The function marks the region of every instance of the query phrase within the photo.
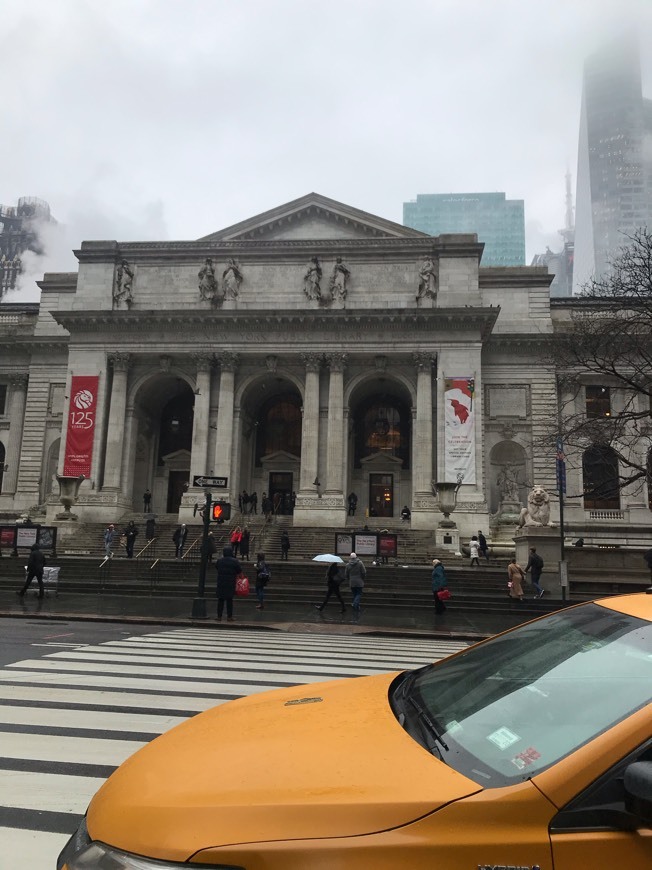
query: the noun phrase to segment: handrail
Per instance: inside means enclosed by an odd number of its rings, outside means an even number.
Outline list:
[[[155,543],[157,539],[153,538],[148,540],[147,544],[137,553],[135,558],[139,558],[148,548],[151,545]]]
[[[193,549],[194,547],[200,543],[201,539],[200,537],[197,537],[186,550],[182,556],[182,560],[186,558]]]

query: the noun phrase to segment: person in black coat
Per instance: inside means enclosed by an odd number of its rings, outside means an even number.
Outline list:
[[[34,578],[37,580],[39,588],[38,598],[44,598],[43,574],[45,563],[45,556],[38,546],[38,544],[34,544],[31,548],[30,555],[28,559],[26,580],[24,586],[17,594],[22,598]]]
[[[344,578],[344,576],[341,563],[331,563],[326,571],[327,591],[326,595],[322,603],[314,606],[321,612],[333,594],[340,602],[342,614],[346,611],[346,606],[340,591],[340,585]]]
[[[233,614],[233,599],[235,594],[236,578],[242,571],[242,566],[238,559],[234,558],[232,548],[228,546],[223,548],[223,556],[216,562],[217,580],[217,620],[221,621],[225,603],[227,612],[227,621],[234,621]]]
[[[125,528],[122,533],[125,538],[125,545],[127,558],[133,558],[133,555],[135,540],[138,534],[138,529],[135,525],[134,521],[132,519]]]
[[[284,530],[281,535],[280,548],[281,546],[281,559],[288,561],[288,554],[290,547],[290,541],[288,533]]]

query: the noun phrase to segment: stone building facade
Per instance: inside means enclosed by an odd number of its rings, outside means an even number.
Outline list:
[[[555,455],[549,427],[557,412],[555,371],[541,352],[554,331],[547,270],[533,267],[481,268],[482,246],[474,235],[427,235],[312,193],[197,241],[152,243],[84,242],[77,253],[79,272],[44,275],[40,305],[0,306],[0,511],[5,518],[38,507],[51,521],[60,509],[56,476],[74,473],[73,425],[88,428],[86,471],[74,510],[81,520],[109,522],[142,507],[142,492],[151,489],[153,511],[189,520],[202,491],[192,486],[194,475],[226,477],[227,487],[215,494],[235,503],[241,491],[274,497],[280,512],[293,512],[295,524],[338,527],[346,522],[348,493],[358,496],[358,519],[364,512],[390,524],[407,504],[413,528],[433,529],[441,518],[432,482],[461,480],[455,519],[463,535],[488,526],[500,507],[506,468],[521,502],[534,482],[555,489]]]

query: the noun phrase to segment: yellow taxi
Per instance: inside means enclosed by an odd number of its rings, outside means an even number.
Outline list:
[[[150,743],[120,767],[93,798],[84,821],[59,856],[57,870],[172,870],[190,865],[223,870],[394,870],[398,868],[468,870],[603,870],[619,866],[632,870],[652,869],[652,593],[599,600],[572,607],[521,626],[419,670],[284,689],[241,699],[200,714]]]

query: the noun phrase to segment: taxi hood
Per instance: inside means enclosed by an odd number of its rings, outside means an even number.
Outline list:
[[[312,838],[342,837],[369,834],[404,825],[481,789],[477,784],[442,763],[411,738],[399,724],[389,705],[388,689],[396,674],[385,674],[271,691],[230,702],[194,717],[148,744],[123,764],[100,789],[89,807],[87,822],[91,837],[124,850],[170,861],[184,861],[198,850],[230,844]]]

